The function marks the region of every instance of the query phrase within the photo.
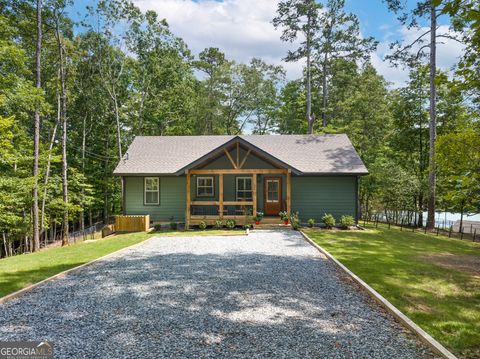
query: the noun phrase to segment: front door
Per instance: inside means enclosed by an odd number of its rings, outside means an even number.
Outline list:
[[[277,216],[281,209],[281,194],[282,190],[281,181],[281,177],[264,177],[264,209],[265,215],[270,216]]]

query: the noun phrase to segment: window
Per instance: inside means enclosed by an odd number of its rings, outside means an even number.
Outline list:
[[[205,197],[214,196],[214,178],[212,177],[197,177],[197,196],[200,197]]]
[[[237,200],[241,200],[250,201],[252,200],[252,178],[250,177],[237,177],[236,180],[236,192]]]
[[[267,202],[278,202],[279,200],[279,180],[267,180],[266,185],[267,196],[266,197]]]
[[[147,205],[158,205],[159,203],[159,178],[157,177],[145,177],[144,180],[144,204]]]

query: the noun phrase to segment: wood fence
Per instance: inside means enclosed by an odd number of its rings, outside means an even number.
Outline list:
[[[131,232],[148,231],[150,227],[150,215],[116,215],[115,218],[115,232]]]

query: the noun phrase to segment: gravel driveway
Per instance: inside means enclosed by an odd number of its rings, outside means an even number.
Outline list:
[[[245,358],[417,358],[432,357],[431,353],[356,288],[295,231],[252,231],[249,236],[215,237],[156,237],[142,245],[118,254],[42,286],[24,296],[0,306],[0,340],[50,340],[55,344],[56,358],[208,358],[214,357]]]

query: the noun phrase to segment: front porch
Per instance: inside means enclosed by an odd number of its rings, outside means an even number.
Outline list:
[[[282,223],[277,212],[282,211],[291,212],[291,170],[278,168],[254,169],[232,168],[234,169],[193,169],[186,172],[186,207],[185,224],[187,229],[190,225],[197,225],[204,220],[209,225],[213,225],[216,220],[226,221],[230,219],[235,220],[237,225],[252,224],[259,208],[259,202],[263,203],[262,209],[265,211],[266,206],[269,206],[270,213],[264,217],[263,223],[276,224]],[[215,176],[213,181],[218,184],[218,193],[214,194],[215,200],[208,200],[196,198],[192,199],[192,187],[195,189],[194,196],[197,191],[198,176]],[[225,177],[234,175],[242,179],[250,179],[251,186],[246,190],[240,190],[251,194],[238,199],[238,181],[236,177],[235,200],[231,198],[232,190],[230,181],[228,187],[225,182]],[[276,176],[281,176],[285,178],[285,194],[283,194],[281,182],[275,185]],[[261,185],[265,188],[259,188],[258,181],[259,177],[264,178]],[[197,182],[192,185],[192,178],[197,178]],[[263,198],[259,199],[259,193]],[[229,196],[225,197],[227,191]]]

